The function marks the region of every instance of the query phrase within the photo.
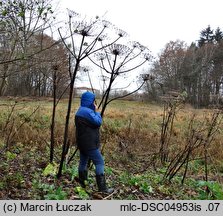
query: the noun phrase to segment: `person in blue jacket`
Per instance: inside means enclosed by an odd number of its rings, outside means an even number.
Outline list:
[[[96,111],[95,96],[92,92],[86,91],[88,92],[83,93],[81,97],[81,103],[79,108],[75,115],[76,137],[77,146],[79,150],[80,154],[80,158],[78,170],[79,176],[79,181],[82,186],[85,187],[85,182],[88,177],[88,161],[91,160],[95,166],[96,178],[97,185],[100,192],[112,193],[114,189],[107,189],[106,182],[104,172],[104,160],[102,155],[100,151],[100,135],[99,130],[102,123],[102,118],[99,112]]]

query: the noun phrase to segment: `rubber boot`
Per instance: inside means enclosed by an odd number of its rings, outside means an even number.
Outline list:
[[[86,186],[85,180],[86,182],[88,178],[88,173],[85,169],[84,171],[79,171],[79,182],[84,189]]]
[[[109,188],[107,188],[106,183],[105,177],[102,173],[101,175],[96,175],[96,180],[98,187],[99,192],[110,193],[111,193],[115,190],[112,188],[107,189]]]

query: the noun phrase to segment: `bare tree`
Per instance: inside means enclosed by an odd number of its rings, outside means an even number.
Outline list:
[[[33,44],[33,36],[37,34],[42,34],[49,27],[53,12],[52,6],[50,0],[44,1],[46,0],[22,0],[18,1],[8,0],[1,1],[0,14],[1,14],[0,19],[1,22],[0,27],[0,42],[1,44],[0,49],[5,54],[0,57],[0,95],[3,94],[7,84],[7,80],[11,75],[15,74],[16,68],[20,68],[19,72],[26,70],[27,66],[27,62],[26,60],[42,50],[42,46],[39,46],[39,50],[34,53],[32,49],[28,48]],[[19,64],[15,66],[15,62],[19,62]]]

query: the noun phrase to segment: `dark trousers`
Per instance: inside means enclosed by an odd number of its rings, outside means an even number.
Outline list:
[[[90,150],[85,152],[81,152],[80,150],[80,155],[79,168],[78,168],[80,172],[87,170],[88,162],[89,160],[93,160],[92,161],[95,166],[95,171],[96,175],[99,175],[104,174],[104,160],[102,155],[100,151],[100,149],[93,149],[95,150]]]

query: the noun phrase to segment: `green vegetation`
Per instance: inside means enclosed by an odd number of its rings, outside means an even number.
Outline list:
[[[109,106],[105,113],[103,125],[101,129],[103,154],[105,158],[106,166],[105,172],[107,177],[108,185],[116,189],[114,193],[110,196],[98,193],[94,173],[94,168],[90,169],[88,182],[85,189],[80,186],[77,180],[78,152],[69,164],[64,166],[62,178],[57,179],[56,174],[59,164],[65,119],[66,101],[62,101],[58,106],[56,120],[55,142],[56,141],[54,162],[49,164],[50,142],[50,129],[52,105],[52,101],[25,102],[18,101],[11,113],[14,102],[1,99],[0,107],[0,199],[56,199],[60,200],[69,199],[185,199],[223,199],[223,152],[221,142],[223,133],[221,124],[213,139],[212,143],[208,146],[208,162],[207,167],[208,181],[205,181],[205,161],[202,155],[202,149],[197,149],[188,161],[187,174],[183,186],[182,181],[185,166],[183,166],[170,181],[164,177],[171,161],[161,164],[158,153],[160,142],[160,134],[163,111],[162,106],[132,101],[116,101]],[[194,129],[203,123],[204,119],[210,117],[212,110],[195,110],[186,106],[181,111],[177,113],[170,143],[170,160],[184,146],[189,137],[187,129],[192,115],[196,114]],[[74,144],[74,126],[70,125],[69,137]],[[78,105],[75,100],[72,112],[74,113]],[[72,145],[70,155],[75,151],[76,146]],[[73,124],[73,114],[70,120]]]

